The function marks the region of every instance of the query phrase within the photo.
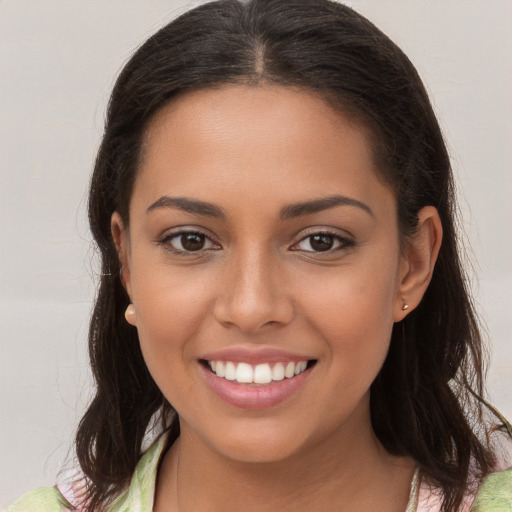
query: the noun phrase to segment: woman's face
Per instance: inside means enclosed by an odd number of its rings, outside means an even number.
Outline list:
[[[227,85],[217,89],[187,93],[160,111],[148,128],[143,159],[130,204],[128,233],[115,213],[113,217],[113,233],[120,248],[125,270],[123,276],[136,312],[128,320],[137,327],[145,362],[160,389],[179,414],[183,434],[230,458],[246,461],[277,461],[317,445],[370,431],[369,388],[386,358],[393,323],[403,315],[400,283],[406,264],[401,256],[394,194],[378,179],[366,133],[311,93],[278,86],[255,87]]]

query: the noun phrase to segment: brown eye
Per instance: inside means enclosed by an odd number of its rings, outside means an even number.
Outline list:
[[[206,239],[205,235],[200,234],[196,233],[185,233],[187,234],[182,234],[180,238],[181,244],[184,250],[189,251],[196,251],[200,250],[204,248]]]
[[[332,235],[322,234],[317,234],[319,235],[314,235],[310,237],[310,244],[311,248],[315,251],[321,252],[329,250],[333,247],[335,240]]]
[[[292,249],[307,252],[317,253],[328,252],[332,252],[350,247],[355,243],[351,240],[339,235],[326,232],[317,232],[319,233],[314,233],[305,237],[296,244]]]
[[[200,232],[186,231],[179,232],[169,235],[159,243],[171,251],[178,254],[184,254],[214,249],[220,249],[220,247],[216,244],[205,234]]]

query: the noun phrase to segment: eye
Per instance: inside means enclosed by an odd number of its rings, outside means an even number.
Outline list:
[[[160,243],[173,252],[178,253],[191,253],[214,249],[218,249],[221,247],[216,244],[206,235],[200,232],[183,231],[181,232],[171,234],[165,237]]]
[[[308,252],[323,252],[334,251],[349,247],[353,245],[353,241],[339,235],[327,232],[319,232],[308,235],[293,246],[292,250],[296,250]]]

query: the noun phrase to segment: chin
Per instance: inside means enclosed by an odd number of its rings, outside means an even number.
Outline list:
[[[229,427],[215,429],[215,432],[204,432],[200,434],[204,443],[213,451],[224,458],[243,463],[275,463],[289,458],[303,450],[307,442],[306,436],[302,433],[292,431],[290,423],[284,427],[274,422],[260,422],[252,420],[248,421],[240,421]]]
[[[286,443],[281,440],[270,441],[266,440],[255,442],[255,440],[240,439],[240,442],[231,442],[221,445],[217,445],[216,448],[221,455],[231,460],[246,464],[266,464],[277,463],[291,457],[300,451],[299,447]]]

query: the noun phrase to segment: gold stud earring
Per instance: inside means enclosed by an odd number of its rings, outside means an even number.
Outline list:
[[[126,309],[125,314],[125,318],[127,322],[131,325],[135,325],[136,321],[136,314],[134,305],[130,303]]]

